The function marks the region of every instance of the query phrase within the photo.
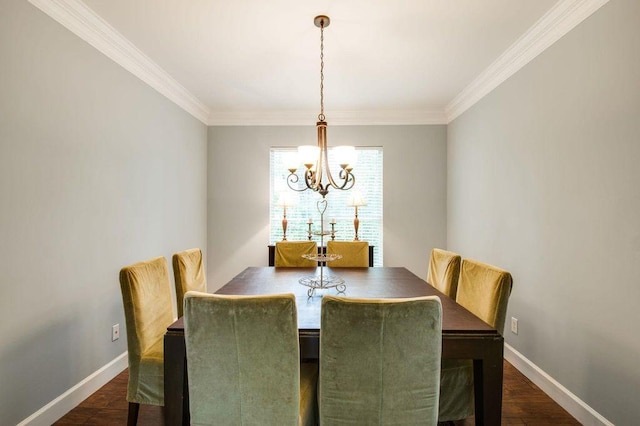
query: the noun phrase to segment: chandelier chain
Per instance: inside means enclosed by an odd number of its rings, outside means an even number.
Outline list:
[[[320,69],[320,101],[321,111],[318,117],[319,121],[325,121],[324,108],[324,96],[323,92],[324,86],[324,75],[323,71],[324,69],[324,55],[323,51],[324,33],[324,20],[322,20],[320,24],[320,30],[321,34],[320,41],[321,41],[320,46],[320,60],[321,64]]]

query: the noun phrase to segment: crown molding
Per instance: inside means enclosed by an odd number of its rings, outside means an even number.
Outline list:
[[[252,125],[308,125],[314,123],[315,112],[283,111],[257,111],[223,112],[212,111],[166,72],[80,0],[28,0],[35,6],[78,36],[205,124],[215,126]],[[580,23],[610,0],[561,0],[553,7],[495,61],[454,98],[443,110],[339,111],[333,112],[329,118],[332,125],[414,125],[447,124],[455,119]]]
[[[610,0],[561,0],[554,6],[496,60],[453,99],[444,109],[448,124],[464,112],[563,36],[609,1]]]
[[[328,114],[326,119],[329,125],[423,125],[446,124],[446,117],[443,111],[433,110],[395,110],[391,111],[379,110],[361,111],[334,111]],[[266,111],[244,111],[232,112],[212,111],[207,124],[211,126],[274,126],[297,125],[315,125],[317,118],[317,111],[293,111],[287,110],[277,111],[270,110]]]
[[[35,6],[85,41],[192,115],[199,120],[206,124],[209,116],[209,107],[200,101],[166,72],[80,0],[28,0]]]

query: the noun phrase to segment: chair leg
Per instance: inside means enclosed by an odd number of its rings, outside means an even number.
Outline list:
[[[133,402],[129,402],[128,407],[128,415],[127,426],[136,426],[137,422],[140,404],[138,403]]]

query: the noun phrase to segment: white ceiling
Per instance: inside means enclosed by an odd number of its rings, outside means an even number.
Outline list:
[[[108,0],[65,0],[89,8],[104,21],[105,28],[126,39],[163,70],[200,103],[211,124],[251,123],[257,117],[290,116],[290,124],[299,124],[300,118],[307,124],[313,123],[319,111],[320,31],[313,23],[314,16],[325,13],[332,19],[325,32],[325,112],[330,125],[334,116],[346,121],[345,116],[359,122],[384,123],[384,116],[413,117],[417,122],[446,121],[446,113],[460,96],[511,48],[543,23],[549,27],[561,7],[568,8],[578,0],[333,0],[312,1],[276,0]],[[30,0],[44,10],[39,0]]]

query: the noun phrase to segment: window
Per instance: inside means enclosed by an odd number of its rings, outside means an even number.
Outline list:
[[[325,231],[331,231],[330,221],[335,218],[335,240],[350,241],[354,239],[354,220],[355,208],[347,205],[350,196],[354,190],[361,192],[368,205],[358,208],[359,227],[358,234],[359,239],[375,246],[374,266],[383,266],[383,239],[382,230],[383,208],[383,148],[371,147],[356,147],[357,161],[353,172],[357,181],[351,190],[343,191],[330,188],[326,198],[328,205],[324,215]],[[317,202],[323,198],[314,191],[295,192],[287,186],[288,165],[292,156],[296,155],[296,148],[272,148],[270,158],[270,187],[271,191],[270,212],[270,244],[282,240],[283,234],[282,228],[283,208],[277,205],[283,191],[296,199],[296,205],[287,209],[287,240],[308,240],[308,219],[312,220],[312,232],[320,230],[320,214],[317,209]],[[332,174],[337,177],[339,166],[331,162],[334,157],[329,149],[329,156]],[[300,165],[297,173],[300,178],[298,188],[303,189],[305,185]],[[320,244],[320,237],[315,235],[311,238]],[[325,244],[331,237],[325,236]]]

